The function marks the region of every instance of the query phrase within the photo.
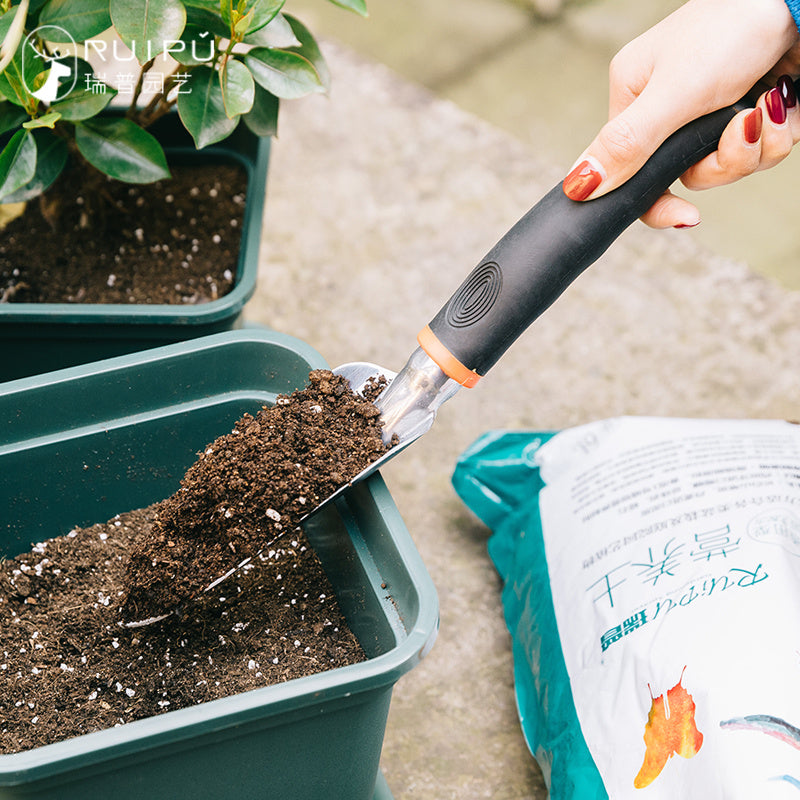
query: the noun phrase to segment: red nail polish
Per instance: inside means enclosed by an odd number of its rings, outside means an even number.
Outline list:
[[[571,200],[580,201],[587,199],[602,182],[603,176],[588,160],[584,160],[573,169],[563,181],[563,191]]]
[[[690,224],[686,223],[682,223],[674,225],[673,228],[678,229],[682,229],[693,228],[700,224],[700,221]]]
[[[756,108],[744,118],[744,138],[748,144],[755,144],[759,139],[761,135],[763,122],[763,116],[761,108]]]
[[[776,89],[777,88],[780,93],[785,105],[787,109],[794,108],[797,103],[797,96],[793,81],[791,79],[788,75],[783,75],[778,80]]]
[[[780,91],[776,88],[767,92],[765,100],[768,114],[771,121],[776,124],[781,124],[785,122],[787,117],[787,109]]]

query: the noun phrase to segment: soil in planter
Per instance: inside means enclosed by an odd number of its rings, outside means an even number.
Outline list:
[[[235,284],[245,202],[247,175],[242,167],[233,163],[208,163],[189,166],[171,165],[172,180],[137,186],[105,179],[97,173],[89,182],[77,167],[66,173],[42,200],[29,201],[24,213],[0,231],[0,302],[154,304],[192,304],[209,302],[227,294]]]
[[[128,555],[137,538],[153,524],[154,508],[119,515],[113,520],[36,545],[32,552],[2,563],[0,577],[0,753],[12,753],[322,671],[364,660],[363,651],[345,622],[323,570],[300,530],[271,550],[259,568],[227,588],[192,605],[190,612],[138,630],[118,626],[118,606]]]
[[[365,659],[364,653],[342,616],[324,572],[296,522],[303,513],[386,450],[380,438],[380,422],[371,401],[354,396],[344,380],[327,371],[312,371],[307,389],[279,398],[276,405],[240,419],[231,433],[218,438],[202,451],[173,496],[153,506],[35,545],[32,551],[0,565],[0,752],[11,753]],[[253,560],[209,593],[196,590],[210,575],[250,555]],[[146,627],[123,627],[119,622],[174,606],[180,600],[182,610]]]

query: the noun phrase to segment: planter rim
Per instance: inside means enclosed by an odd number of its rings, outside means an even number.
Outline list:
[[[409,628],[404,625],[398,609],[393,623],[395,642],[387,651],[358,664],[346,666],[143,719],[122,726],[77,736],[63,741],[14,754],[0,754],[0,787],[18,785],[125,756],[145,755],[162,746],[189,747],[193,738],[205,732],[221,733],[249,723],[269,727],[273,718],[287,709],[310,711],[312,706],[388,688],[429,653],[437,635],[439,622],[438,598],[433,582],[379,472],[335,501],[336,508],[345,516],[352,513],[348,501],[351,492],[367,493],[377,512],[395,517],[392,537],[401,565],[419,595],[419,610]],[[307,344],[291,336],[263,328],[247,327],[69,368],[0,384],[0,397],[22,395],[52,384],[69,383],[104,374],[123,373],[135,364],[166,362],[189,353],[202,357],[203,351],[255,342],[289,348],[306,359],[311,368],[328,367],[321,355]],[[32,440],[25,438],[0,447],[0,454]],[[361,541],[367,560],[372,556]],[[356,536],[354,546],[360,548]],[[95,424],[102,429],[102,420]]]
[[[248,342],[275,345],[296,352],[308,362],[311,368],[328,368],[328,364],[320,353],[309,344],[293,336],[269,329],[253,323],[245,323],[241,328],[212,334],[188,340],[100,360],[63,368],[46,373],[40,373],[0,383],[0,396],[47,385],[77,380],[91,376],[121,372],[132,366],[143,363],[154,364],[171,361],[178,357],[211,351],[220,347],[236,346]]]

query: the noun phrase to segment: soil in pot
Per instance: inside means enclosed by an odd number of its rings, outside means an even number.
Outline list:
[[[0,231],[0,302],[53,303],[188,304],[209,302],[225,295],[235,285],[248,175],[239,164],[210,162],[191,166],[171,165],[172,179],[140,186],[112,181],[86,166],[70,168],[47,194],[28,203],[23,213]]]
[[[306,388],[237,421],[233,430],[208,445],[185,475],[179,490],[161,503],[35,545],[31,551],[0,564],[0,752],[11,753],[365,659],[364,652],[345,622],[319,561],[296,522],[304,511],[384,452],[378,415],[370,400],[355,396],[344,381],[328,371],[316,370]],[[125,627],[121,622],[173,608],[179,603],[180,611],[145,627]],[[211,592],[202,592],[209,579],[251,556],[251,561]]]

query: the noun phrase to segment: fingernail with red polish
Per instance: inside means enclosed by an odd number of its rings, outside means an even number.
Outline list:
[[[794,84],[791,78],[787,75],[783,75],[778,80],[776,89],[777,88],[780,93],[786,108],[790,109],[795,107],[797,103],[797,96]]]
[[[700,219],[696,222],[692,223],[682,223],[672,226],[676,229],[682,229],[693,228],[700,224]]]
[[[744,118],[744,138],[748,144],[754,144],[758,142],[762,132],[763,116],[761,108],[756,108]]]
[[[586,199],[597,189],[604,177],[602,169],[598,163],[593,160],[585,159],[578,164],[566,177],[563,182],[563,192],[571,199],[575,201],[581,201]]]
[[[768,114],[771,121],[776,124],[781,124],[785,122],[787,118],[787,109],[779,89],[775,88],[767,92],[765,100]]]

